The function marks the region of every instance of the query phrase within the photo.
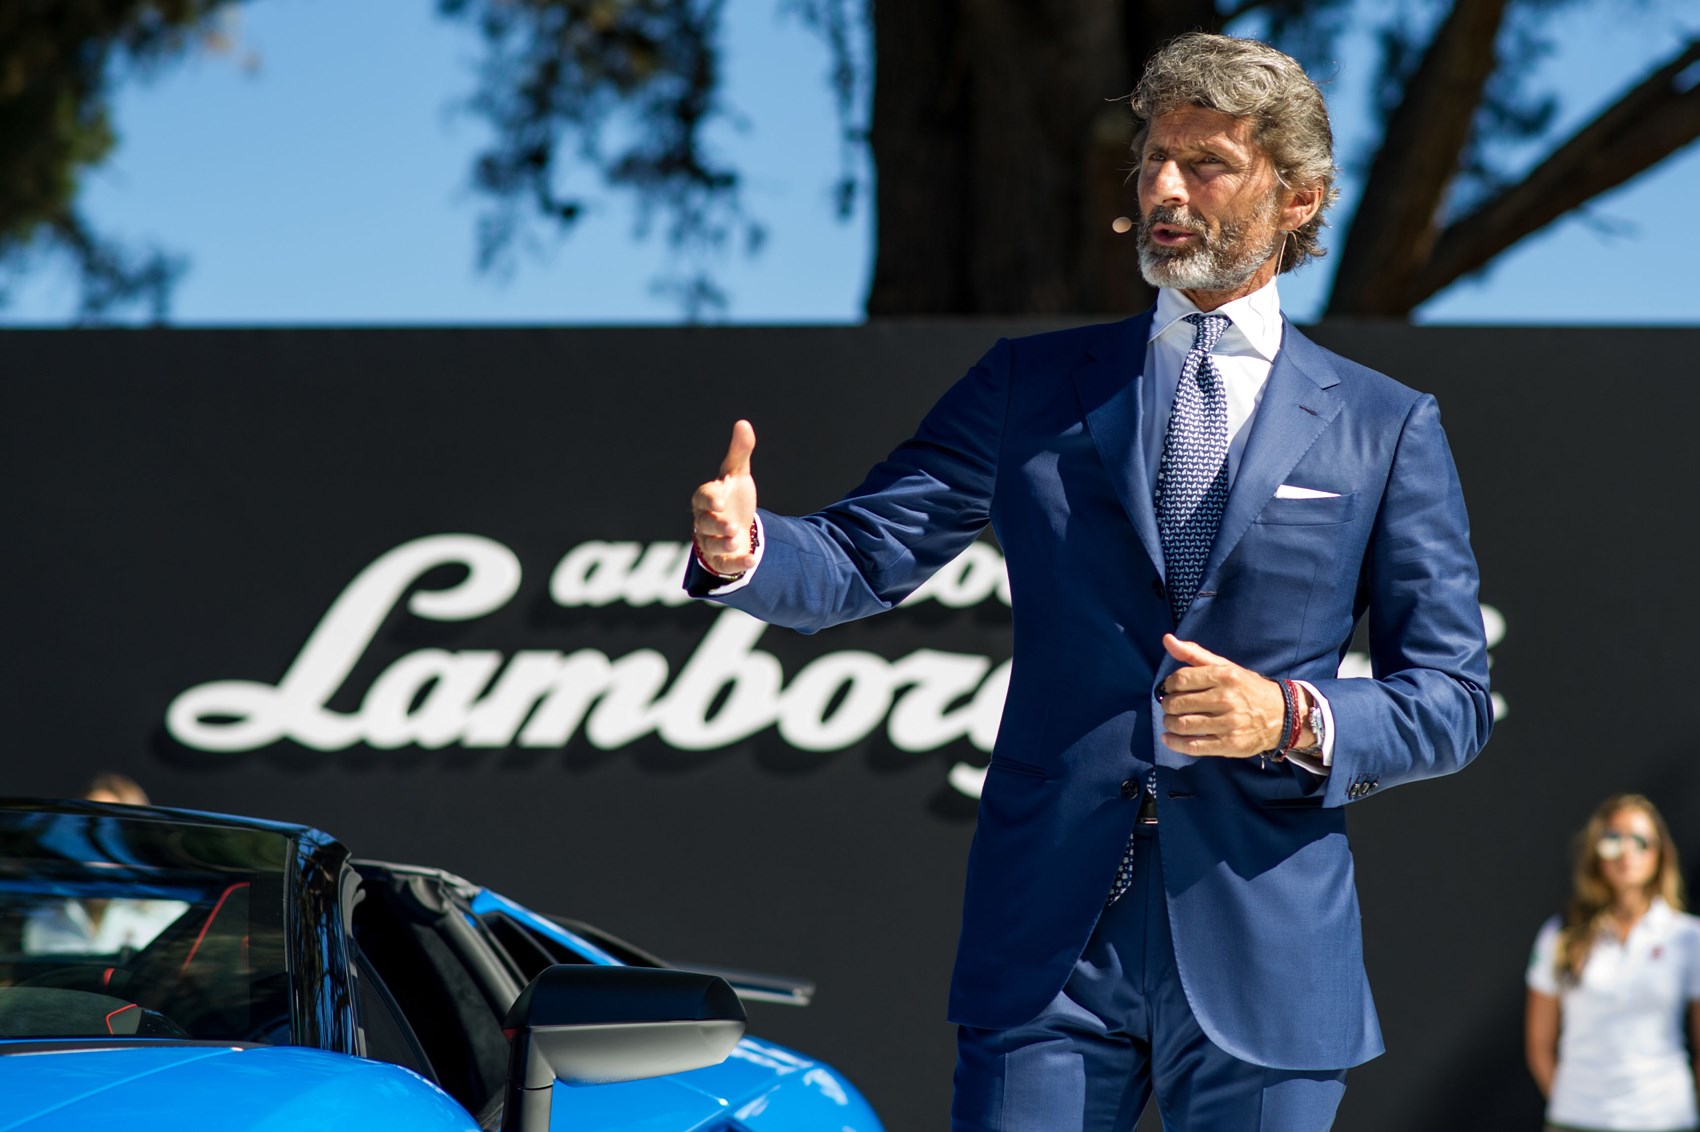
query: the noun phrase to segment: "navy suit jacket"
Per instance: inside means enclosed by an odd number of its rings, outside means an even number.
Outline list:
[[[805,519],[762,513],[767,547],[751,584],[718,600],[804,633],[891,608],[992,523],[1009,565],[1015,657],[1004,714],[984,786],[970,860],[950,1010],[953,1022],[996,1029],[1033,1019],[1063,985],[1094,927],[1136,814],[1123,783],[1140,783],[1156,764],[1162,871],[1181,983],[1202,1028],[1219,1047],[1246,1061],[1288,1069],[1343,1069],[1381,1053],[1381,1038],[1363,966],[1359,913],[1343,807],[1374,792],[1459,769],[1478,753],[1491,727],[1486,648],[1463,498],[1434,399],[1316,346],[1289,324],[1258,408],[1198,596],[1177,627],[1167,604],[1137,397],[1152,315],[998,343],[928,414],[917,431],[843,500]],[[1169,629],[1264,675],[1308,680],[1330,700],[1335,726],[1331,773],[1323,778],[1286,763],[1182,756],[1163,746],[1154,688],[1177,666],[1160,644]],[[1375,678],[1337,678],[1357,621],[1365,614]],[[1277,498],[1282,483],[1333,493],[1329,498]]]

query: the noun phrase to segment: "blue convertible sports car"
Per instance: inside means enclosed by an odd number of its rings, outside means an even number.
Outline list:
[[[354,859],[340,843],[313,828],[150,807],[0,800],[0,1131],[205,1129],[246,1132],[353,1129],[675,1132],[879,1132],[881,1125],[858,1091],[833,1069],[794,1052],[743,1035],[743,1011],[731,985],[714,975],[668,969],[641,952],[582,925],[565,926],[441,870]]]

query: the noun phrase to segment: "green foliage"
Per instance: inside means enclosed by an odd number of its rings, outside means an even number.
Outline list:
[[[75,207],[83,176],[108,156],[116,141],[110,118],[110,91],[122,75],[146,73],[178,58],[197,41],[224,0],[10,0],[0,7],[0,281],[55,260],[70,264],[81,282],[80,317],[93,321],[130,306],[144,303],[157,319],[164,316],[172,283],[184,265],[160,251],[129,249],[94,232]]]
[[[727,115],[720,101],[718,33],[724,0],[437,0],[441,15],[476,24],[487,50],[470,108],[494,127],[497,141],[476,159],[473,182],[492,204],[478,225],[480,266],[511,270],[516,246],[525,244],[526,223],[535,216],[570,231],[592,206],[582,185],[589,174],[607,188],[631,193],[639,207],[639,236],[659,222],[678,255],[678,271],[659,283],[692,317],[723,305],[724,298],[707,267],[736,238],[751,247],[759,245],[763,229],[742,210],[737,170],[717,160],[704,143],[705,127]]]
[[[858,48],[863,38],[858,31],[872,21],[871,0],[782,0],[781,11],[795,16],[825,42],[831,62],[828,81],[832,94],[841,139],[840,174],[832,195],[839,220],[851,217],[862,192],[860,150],[869,142],[864,103],[872,83],[872,66]]]

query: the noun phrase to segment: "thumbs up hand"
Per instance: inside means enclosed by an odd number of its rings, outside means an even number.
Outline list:
[[[757,493],[750,467],[750,458],[756,442],[754,428],[746,419],[735,422],[726,455],[721,464],[718,477],[700,485],[692,495],[693,535],[699,559],[713,573],[725,576],[740,575],[755,565],[752,532],[757,504]]]

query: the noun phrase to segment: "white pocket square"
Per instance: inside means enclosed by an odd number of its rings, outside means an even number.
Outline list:
[[[1275,492],[1275,499],[1314,499],[1339,498],[1339,493],[1308,488],[1285,484],[1280,484]]]

